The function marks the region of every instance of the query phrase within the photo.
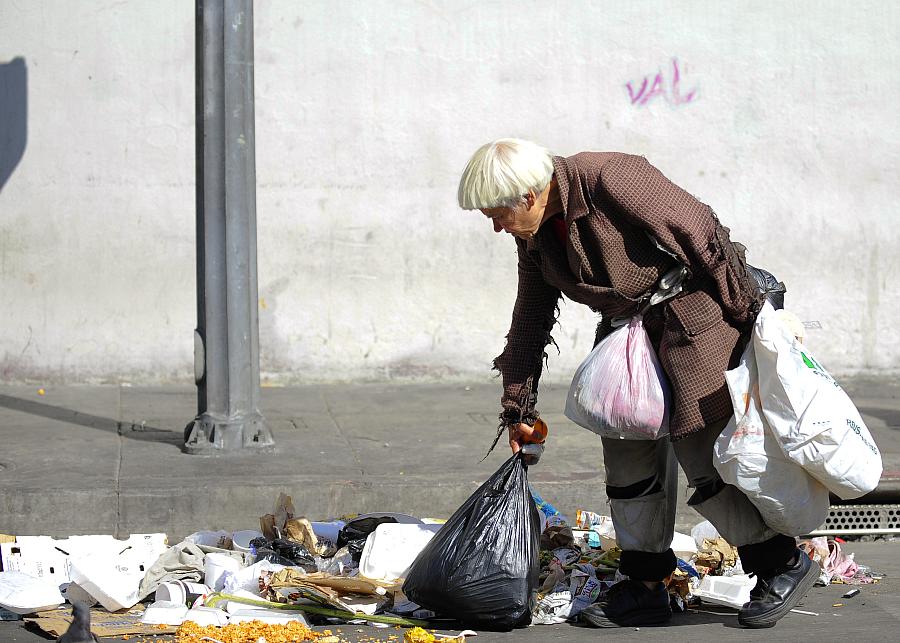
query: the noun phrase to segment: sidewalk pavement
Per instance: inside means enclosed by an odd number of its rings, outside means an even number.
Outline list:
[[[180,450],[184,427],[196,414],[196,390],[192,387],[48,386],[43,396],[34,385],[0,385],[0,533],[55,536],[165,532],[172,543],[199,529],[256,529],[259,516],[269,512],[280,492],[291,495],[298,512],[314,520],[373,511],[396,511],[423,517],[448,517],[510,454],[503,440],[485,460],[481,461],[494,436],[500,389],[498,381],[488,383],[370,384],[334,384],[262,389],[262,410],[277,440],[274,454],[244,453],[214,457],[186,455]],[[547,450],[540,463],[529,470],[530,483],[544,498],[573,519],[577,507],[607,513],[600,439],[564,418],[565,385],[543,385],[539,407],[550,428]],[[900,381],[857,378],[842,382],[856,402],[885,456],[881,500],[900,495]],[[676,527],[685,532],[701,518],[687,507],[683,478]]]

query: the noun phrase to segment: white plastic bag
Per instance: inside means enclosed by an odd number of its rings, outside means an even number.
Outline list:
[[[820,527],[825,520],[830,505],[828,490],[796,463],[785,456],[777,439],[766,425],[761,409],[759,398],[757,369],[752,341],[743,353],[739,365],[725,374],[735,413],[715,443],[713,463],[723,480],[739,488],[757,508],[767,525],[780,533],[788,535],[803,535]]]
[[[611,333],[599,343],[577,369],[567,397],[565,415],[575,423],[603,436],[627,439],[655,440],[669,434],[669,419],[670,394],[668,385],[640,316],[636,316],[626,325]]]
[[[797,340],[771,307],[767,305],[762,310],[754,326],[754,347],[759,375],[759,391],[763,414],[786,456],[802,466],[831,491],[843,499],[857,498],[876,488],[883,469],[881,453],[855,406],[847,395],[804,345]]]

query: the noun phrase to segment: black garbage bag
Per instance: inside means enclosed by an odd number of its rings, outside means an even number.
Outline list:
[[[298,566],[309,572],[317,572],[317,565],[314,557],[303,544],[284,539],[276,539],[270,542],[261,537],[251,541],[250,545],[256,553],[255,563],[263,560],[287,566]]]
[[[427,609],[482,629],[508,629],[529,624],[539,579],[539,551],[540,523],[537,509],[527,484],[527,467],[518,453],[512,457],[459,508],[417,557],[409,569],[402,589],[409,599]]]
[[[776,310],[784,308],[784,299],[786,291],[785,283],[781,282],[771,273],[763,269],[747,264],[747,269],[749,273],[755,280],[761,293],[764,294],[769,302]]]
[[[364,546],[369,535],[382,523],[396,523],[397,521],[394,517],[367,517],[357,518],[350,521],[339,531],[336,546],[339,549],[346,545],[354,562],[359,563]]]

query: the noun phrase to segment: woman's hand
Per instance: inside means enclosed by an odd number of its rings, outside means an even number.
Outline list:
[[[532,442],[539,442],[544,440],[535,435],[535,428],[524,423],[508,426],[509,442],[513,455],[518,453],[523,445]]]

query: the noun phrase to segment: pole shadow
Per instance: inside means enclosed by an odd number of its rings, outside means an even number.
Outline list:
[[[0,192],[23,156],[27,141],[27,71],[24,58],[16,57],[12,61],[0,64]]]
[[[183,437],[181,432],[126,421],[119,421],[114,419],[81,412],[70,408],[55,406],[31,400],[0,394],[0,407],[52,420],[110,432],[132,440],[170,444],[181,447],[183,443]]]

